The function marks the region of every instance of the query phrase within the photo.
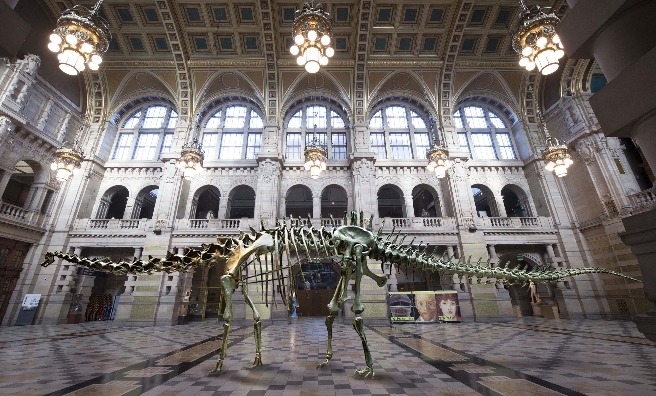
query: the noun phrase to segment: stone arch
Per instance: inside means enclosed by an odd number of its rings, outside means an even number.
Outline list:
[[[205,101],[200,105],[197,119],[199,123],[199,125],[204,126],[208,118],[213,116],[217,108],[221,106],[239,105],[252,106],[258,111],[264,121],[266,114],[262,103],[250,96],[239,93],[235,94],[235,92],[218,92],[218,93]]]
[[[387,217],[407,217],[406,210],[404,203],[404,194],[401,188],[392,184],[385,184],[379,188],[377,193],[378,213],[380,218]]]
[[[166,81],[154,73],[146,70],[134,70],[125,75],[117,87],[114,91],[114,98],[110,104],[110,110],[109,114],[114,114],[115,111],[121,108],[126,104],[139,97],[154,96],[165,98],[172,103],[176,103],[176,95]]]
[[[436,120],[436,112],[426,99],[412,93],[413,92],[408,92],[395,90],[385,92],[386,95],[382,95],[373,99],[367,110],[366,121],[368,125],[369,119],[380,109],[396,104],[405,105],[410,107],[425,119],[427,127],[434,120]]]
[[[350,115],[350,110],[352,107],[350,96],[345,90],[342,85],[332,74],[325,72],[320,72],[314,75],[324,77],[323,83],[321,87],[312,86],[308,79],[311,77],[304,73],[299,73],[283,94],[283,99],[281,102],[281,114],[287,114],[289,108],[294,106],[294,103],[306,96],[319,95],[339,103],[346,113]],[[319,85],[318,79],[316,85]],[[349,122],[350,125],[350,118],[348,118]]]
[[[291,97],[289,99],[283,107],[281,111],[282,116],[281,120],[283,129],[286,126],[292,116],[296,113],[298,109],[311,104],[315,104],[319,105],[323,104],[336,110],[343,120],[348,130],[350,123],[350,109],[346,103],[333,95],[331,91],[319,89],[320,90],[307,90],[299,91]]]
[[[136,219],[140,219],[144,218],[148,219],[152,219],[159,191],[159,186],[155,185],[150,185],[143,188],[136,194],[134,204],[133,202],[131,218]]]
[[[256,196],[255,191],[252,187],[245,185],[240,185],[233,188],[228,195],[227,206],[226,208],[227,214],[226,218],[231,219],[250,218],[254,218],[255,202]]]
[[[252,79],[245,74],[237,70],[231,70],[229,71],[224,70],[217,71],[209,77],[197,93],[197,109],[203,109],[207,107],[207,104],[223,96],[238,95],[248,98],[258,104],[258,107],[264,115],[264,104],[265,100],[262,94],[261,89],[256,86]]]
[[[292,216],[296,218],[300,217],[302,218],[306,218],[313,215],[313,195],[312,191],[307,185],[298,184],[290,187],[285,194],[285,217]]]
[[[122,219],[127,205],[128,198],[130,194],[128,189],[122,185],[116,185],[107,189],[101,198],[96,211],[96,219],[109,219],[113,218],[118,219]]]
[[[219,189],[215,186],[211,185],[204,185],[196,190],[194,194],[189,212],[189,219],[202,219],[219,218],[221,194]]]
[[[321,195],[321,218],[329,218],[331,214],[335,218],[340,218],[344,216],[344,212],[348,212],[348,195],[346,190],[341,186],[334,184],[330,184],[323,189]]]
[[[534,216],[533,206],[529,196],[524,190],[524,189],[514,184],[506,184],[501,190],[501,195],[507,217],[530,217]]]
[[[502,103],[516,114],[518,113],[518,103],[514,95],[505,78],[495,71],[484,71],[473,75],[468,79],[454,95],[453,103],[457,105],[468,97],[477,96],[492,98]]]
[[[155,92],[147,94],[142,93],[125,99],[112,108],[110,121],[118,127],[120,127],[127,117],[130,117],[139,107],[147,107],[159,105],[162,105],[173,108],[179,115],[175,102],[172,98],[165,96],[159,95]]]
[[[389,96],[405,96],[414,98],[425,105],[433,115],[437,113],[436,108],[432,105],[435,101],[430,89],[422,78],[416,72],[400,71],[390,73],[380,80],[370,91],[369,97],[373,98],[368,102],[374,104]],[[395,86],[395,79],[404,74],[408,75],[408,80],[404,88]],[[371,105],[367,110],[367,114],[370,115],[373,108]]]
[[[439,195],[436,189],[427,184],[418,184],[412,190],[412,196],[414,213],[412,215],[415,217],[442,217],[443,215]]]
[[[11,175],[7,184],[2,192],[2,201],[14,205],[25,208],[29,208],[35,198],[35,188],[37,184],[42,185],[47,183],[49,179],[49,172],[44,171],[44,166],[40,163],[34,160],[28,159],[24,159],[16,163],[13,168],[14,170]]]
[[[482,184],[475,184],[471,186],[474,205],[475,205],[475,213],[480,217],[500,217],[500,211],[492,190],[488,187]]]

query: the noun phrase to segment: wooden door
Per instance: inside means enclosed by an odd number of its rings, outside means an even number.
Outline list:
[[[16,241],[4,238],[0,238],[0,323],[1,323],[7,310],[10,299],[23,268],[23,262],[31,244],[24,242]]]

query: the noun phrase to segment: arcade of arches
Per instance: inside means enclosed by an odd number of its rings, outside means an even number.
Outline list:
[[[468,282],[460,277],[369,260],[369,269],[388,280],[383,288],[367,277],[362,283],[363,316],[369,338],[382,344],[375,352],[385,393],[402,393],[398,386],[412,386],[425,394],[513,394],[508,389],[530,389],[529,394],[597,394],[602,377],[608,394],[654,394],[653,368],[635,362],[656,361],[656,281],[653,272],[656,217],[656,159],[654,73],[655,2],[618,0],[616,10],[595,6],[595,0],[525,0],[527,6],[553,6],[562,21],[557,30],[567,51],[556,72],[547,76],[520,67],[508,33],[520,25],[518,0],[443,0],[430,2],[328,1],[324,6],[332,15],[335,56],[314,75],[306,72],[289,53],[294,12],[302,2],[104,0],[99,11],[108,21],[113,36],[99,70],[68,77],[59,70],[57,56],[45,47],[62,9],[79,2],[47,0],[0,0],[0,26],[20,27],[0,36],[0,330],[0,354],[15,341],[28,352],[16,349],[29,377],[39,378],[37,357],[44,338],[57,337],[57,357],[80,352],[72,333],[106,360],[67,359],[77,374],[42,384],[23,383],[13,368],[0,379],[0,389],[11,389],[15,394],[87,392],[105,393],[108,378],[126,394],[252,390],[264,394],[251,377],[235,386],[242,363],[229,367],[227,384],[203,382],[210,355],[196,354],[198,345],[215,345],[225,301],[221,298],[223,263],[186,273],[109,275],[58,260],[48,267],[39,266],[49,250],[117,260],[156,258],[285,221],[331,229],[361,210],[367,226],[386,235],[401,232],[397,242],[446,259],[543,270],[600,266],[641,280],[642,284],[604,274],[586,275],[539,286]],[[266,327],[266,341],[281,358],[310,359],[272,341],[315,347],[325,341],[324,318],[341,270],[341,259],[321,258],[286,272],[297,282],[297,321],[285,329],[293,314],[272,298],[278,290],[253,282],[247,287]],[[422,321],[412,296],[433,291],[457,296],[458,313],[438,316],[462,319],[460,325],[404,324],[412,338],[389,336],[392,297]],[[61,183],[49,166],[58,147],[79,144],[85,158],[78,173]],[[360,348],[358,335],[351,333],[353,289],[351,284],[336,320],[336,350]],[[574,162],[562,178],[545,169],[543,153],[548,135],[565,144]],[[252,313],[237,295],[234,308],[235,350],[251,351]],[[202,170],[186,178],[177,165],[184,145],[197,139],[204,152]],[[305,169],[304,150],[314,138],[327,149],[326,169],[314,180]],[[436,144],[447,148],[452,165],[441,179],[427,169],[427,151]],[[334,370],[354,394],[365,390],[345,376],[352,364],[335,353]],[[625,356],[631,369],[603,364],[610,355]],[[288,367],[264,356],[268,370]],[[183,370],[201,384],[181,380],[177,376]],[[462,334],[485,334],[477,345]],[[303,389],[312,395],[317,386],[304,379]],[[130,357],[125,351],[133,341],[141,346]],[[410,373],[427,372],[426,385]],[[643,26],[633,34],[621,34],[628,26]],[[272,263],[263,260],[260,269],[269,275]],[[13,330],[16,324],[35,324],[27,330]],[[258,279],[250,269],[244,278]]]

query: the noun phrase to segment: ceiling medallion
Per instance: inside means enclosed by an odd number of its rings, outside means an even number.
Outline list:
[[[559,37],[556,33],[555,28],[560,21],[551,8],[543,8],[536,5],[529,9],[525,4],[524,0],[520,0],[522,17],[518,31],[513,36],[512,44],[515,51],[521,55],[519,65],[530,71],[537,69],[542,75],[548,75],[556,71],[559,66],[559,59],[564,56],[563,45]]]
[[[304,151],[305,162],[304,166],[306,171],[310,171],[311,178],[316,179],[318,178],[322,170],[326,170],[327,166],[326,164],[327,158],[327,151],[324,145],[320,144],[316,135],[316,125],[314,125],[313,139],[310,143],[306,145],[306,149]]]
[[[290,53],[297,57],[297,64],[300,66],[305,66],[305,70],[310,73],[316,73],[320,70],[320,66],[324,66],[328,64],[328,59],[334,55],[334,49],[330,46],[332,29],[332,21],[329,13],[325,12],[321,3],[315,5],[313,0],[311,3],[305,2],[302,10],[296,10],[295,14],[293,27],[294,43],[290,48]]]
[[[181,155],[178,161],[178,166],[183,172],[185,179],[192,179],[194,175],[201,171],[203,167],[204,153],[198,139],[194,138],[192,142],[183,145]]]
[[[91,10],[83,6],[77,5],[63,12],[59,18],[55,30],[50,36],[48,47],[52,52],[58,53],[59,67],[65,74],[76,75],[85,69],[85,64],[92,70],[98,70],[99,66],[102,61],[102,55],[107,51],[111,37],[108,23],[98,13],[103,0],[99,0]]]

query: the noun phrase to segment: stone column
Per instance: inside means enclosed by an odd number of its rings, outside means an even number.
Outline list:
[[[2,171],[2,175],[0,178],[0,198],[1,198],[11,177],[13,173],[12,171],[5,169],[1,169]]]
[[[495,245],[493,244],[487,245],[490,262],[492,266],[496,266],[498,264],[499,260],[495,249]]]
[[[405,213],[405,217],[408,218],[414,217],[414,205],[411,193],[404,192]]]
[[[43,130],[51,114],[53,104],[53,100],[54,99],[50,98],[41,112],[38,120],[37,127],[39,130]]]
[[[321,216],[321,198],[320,193],[316,193],[318,194],[313,195],[313,219],[316,219],[320,220]]]
[[[494,200],[496,204],[498,216],[501,217],[508,217],[506,211],[505,206],[504,199],[503,195],[499,192],[494,194]]]
[[[134,256],[135,258],[140,259],[141,259],[143,251],[143,247],[136,247],[135,249]]]

